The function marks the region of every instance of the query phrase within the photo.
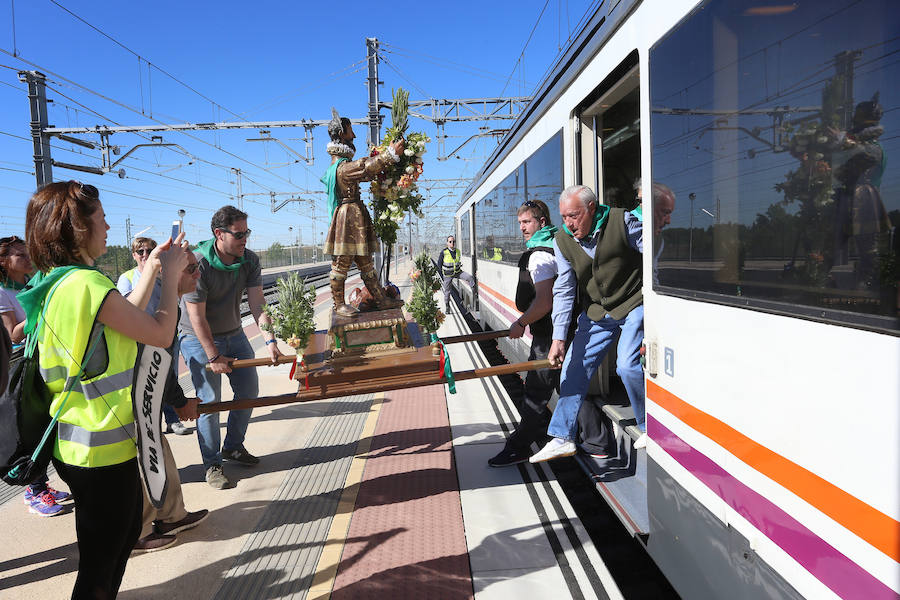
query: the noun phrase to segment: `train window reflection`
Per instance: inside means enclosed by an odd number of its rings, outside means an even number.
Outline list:
[[[861,320],[892,331],[898,331],[900,172],[889,164],[900,159],[900,61],[896,61],[900,39],[891,34],[900,28],[900,13],[892,0],[839,0],[793,3],[787,12],[750,11],[738,0],[709,1],[650,51],[651,134],[654,181],[668,185],[678,197],[670,223],[654,240],[659,286],[782,303],[790,311],[816,315],[811,309],[827,309],[829,317],[855,324]]]
[[[469,212],[467,211],[460,216],[459,223],[459,232],[458,237],[459,241],[458,248],[462,256],[470,256],[471,252],[471,238],[469,218]]]
[[[549,208],[551,217],[554,221],[558,220],[558,196],[563,188],[562,153],[562,133],[558,132],[488,194],[477,203],[475,212],[476,226],[476,257],[481,260],[500,262],[508,264],[516,264],[525,248],[516,218],[518,208],[527,199],[544,201]]]

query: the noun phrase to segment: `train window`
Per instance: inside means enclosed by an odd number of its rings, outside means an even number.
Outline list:
[[[900,266],[900,171],[889,166],[900,157],[900,61],[895,60],[900,47],[900,15],[894,0],[832,0],[759,6],[736,0],[712,0],[704,4],[649,52],[653,182],[667,185],[677,196],[670,222],[653,236],[658,291],[748,306],[897,333]]]
[[[559,132],[537,150],[476,205],[476,257],[482,260],[493,261],[516,265],[524,249],[524,245],[517,221],[517,210],[526,199],[545,201],[554,222],[559,221],[558,196],[563,188],[562,153],[562,133]]]
[[[458,237],[459,241],[458,248],[462,256],[471,256],[471,236],[469,214],[468,210],[459,217],[459,233]]]

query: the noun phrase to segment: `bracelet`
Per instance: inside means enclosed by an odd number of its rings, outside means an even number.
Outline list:
[[[211,363],[215,361],[219,358],[221,357],[221,353],[219,353],[212,358],[208,360],[208,363]]]
[[[273,339],[265,341],[266,346],[267,345],[276,343],[276,339],[273,338]]]
[[[517,319],[515,323],[524,329],[526,326],[526,324],[523,324],[520,319]]]

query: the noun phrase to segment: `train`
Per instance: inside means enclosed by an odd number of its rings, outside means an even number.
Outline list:
[[[631,210],[644,203],[644,279],[647,446],[635,450],[636,429],[630,407],[614,402],[615,373],[604,363],[592,388],[618,443],[616,454],[605,460],[581,457],[605,499],[683,598],[900,598],[900,323],[898,318],[900,171],[890,166],[900,155],[900,13],[895,0],[603,0],[538,84],[531,100],[462,195],[455,214],[455,229],[464,269],[475,276],[476,286],[455,282],[460,300],[487,329],[506,329],[520,314],[513,301],[523,245],[515,211],[525,200],[544,200],[559,226],[558,194],[573,183],[591,186],[602,203]],[[673,190],[677,202],[667,225],[651,209],[650,184],[661,183]],[[509,360],[525,360],[530,336],[501,342]]]

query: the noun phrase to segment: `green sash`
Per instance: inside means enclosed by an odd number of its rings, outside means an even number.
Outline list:
[[[320,180],[325,185],[328,196],[329,221],[331,220],[341,199],[338,194],[336,178],[337,179],[336,171],[339,165],[349,159],[342,157],[330,165],[326,172]]]

